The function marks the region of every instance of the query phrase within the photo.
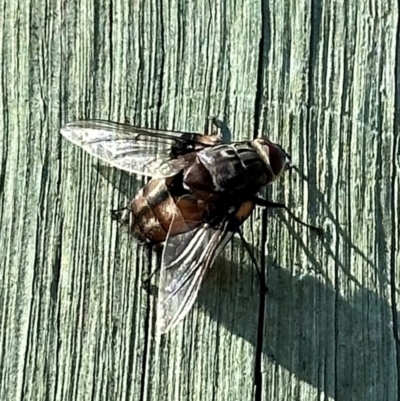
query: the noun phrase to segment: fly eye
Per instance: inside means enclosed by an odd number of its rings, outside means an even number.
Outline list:
[[[290,164],[291,158],[290,154],[287,153],[280,144],[276,144],[276,145],[286,157],[288,163]]]

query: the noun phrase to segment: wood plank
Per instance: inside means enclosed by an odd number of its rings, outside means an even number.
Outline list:
[[[398,131],[393,125],[396,90],[394,73],[397,20],[396,5],[390,2],[382,2],[375,6],[367,3],[313,3],[296,8],[287,8],[277,2],[271,5],[271,41],[266,53],[268,62],[265,75],[266,112],[264,116],[265,125],[282,139],[308,180],[296,179],[276,193],[280,198],[295,203],[298,216],[317,216],[316,223],[325,225],[326,233],[322,244],[288,222],[289,232],[279,225],[273,225],[269,232],[269,255],[275,264],[268,266],[269,288],[266,322],[266,346],[274,357],[264,357],[265,382],[281,384],[266,388],[266,399],[316,399],[322,392],[330,399],[397,399],[399,355],[394,336],[398,329],[393,323],[393,313],[398,314],[398,304],[393,304],[392,292],[398,293],[399,240],[398,231],[399,202],[395,201],[399,182],[397,167],[399,158]],[[284,245],[275,250],[276,242]]]
[[[73,1],[34,0],[28,3],[5,0],[0,8],[0,40],[2,72],[0,87],[0,206],[0,399],[110,400],[174,400],[178,399],[205,400],[296,399],[397,400],[400,363],[397,326],[400,256],[399,207],[399,132],[394,117],[398,87],[395,81],[398,9],[394,1],[349,3],[217,1],[211,3],[150,0],[127,2],[121,0]],[[259,356],[259,282],[241,242],[235,239],[213,268],[194,308],[182,324],[159,341],[155,336],[155,298],[141,289],[141,280],[156,264],[134,240],[110,219],[110,209],[123,205],[144,182],[103,165],[61,138],[59,125],[78,118],[105,118],[145,126],[201,131],[206,117],[217,114],[230,126],[234,140],[252,139],[257,122],[253,118],[259,115],[262,132],[283,144],[306,179],[293,172],[268,191],[273,199],[286,201],[302,219],[325,226],[323,241],[298,226],[282,212],[272,212],[267,227],[267,244],[263,245],[260,210],[245,224],[245,235],[259,256],[266,252],[268,288],[263,343]],[[258,355],[262,363],[254,372]]]

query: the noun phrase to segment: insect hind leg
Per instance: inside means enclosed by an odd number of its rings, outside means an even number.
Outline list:
[[[118,209],[112,209],[111,212],[111,216],[112,220],[117,221],[121,223],[124,223],[128,217],[129,215],[128,209],[126,206]]]

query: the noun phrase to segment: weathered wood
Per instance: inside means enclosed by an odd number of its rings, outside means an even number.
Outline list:
[[[0,8],[0,42],[2,69],[0,88],[0,206],[0,400],[42,400],[250,400],[256,398],[274,400],[394,400],[399,398],[400,347],[397,321],[400,259],[399,204],[399,119],[394,117],[400,90],[396,82],[398,9],[396,1],[368,2],[212,2],[99,0],[18,2],[5,0]],[[156,127],[202,131],[206,116],[218,113],[232,130],[234,140],[252,138],[259,117],[263,133],[282,143],[307,179],[294,173],[275,185],[270,196],[293,205],[293,211],[304,219],[324,226],[326,233],[321,241],[278,212],[268,220],[266,248],[261,242],[260,211],[245,226],[245,234],[258,256],[266,251],[268,287],[261,364],[256,373],[259,312],[259,282],[240,240],[233,241],[211,272],[193,310],[180,326],[159,341],[155,337],[155,298],[141,289],[141,280],[157,262],[111,220],[109,210],[124,204],[142,184],[142,180],[107,167],[60,138],[59,126],[76,118],[105,118]]]

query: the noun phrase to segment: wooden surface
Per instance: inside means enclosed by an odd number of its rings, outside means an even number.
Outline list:
[[[3,0],[0,10],[1,79],[0,84],[0,262],[0,400],[305,400],[338,400],[391,401],[400,399],[399,383],[400,349],[398,324],[400,264],[399,201],[399,107],[398,6],[393,0],[374,2],[211,1],[111,0],[81,1],[33,0],[29,2]],[[246,238],[252,242],[258,259],[265,254],[268,286],[262,335],[258,278],[240,241],[236,239],[215,265],[192,312],[178,328],[158,341],[155,337],[155,298],[141,289],[141,280],[156,263],[148,260],[143,249],[110,220],[110,209],[123,205],[142,184],[142,180],[104,166],[61,138],[59,126],[76,118],[105,118],[145,126],[201,131],[207,115],[220,115],[230,127],[234,140],[251,139],[258,127],[283,145],[304,175],[290,174],[270,191],[272,198],[289,203],[298,217],[325,226],[325,235],[320,241],[281,213],[273,213],[267,224],[267,244],[263,247],[260,211],[246,225]]]

